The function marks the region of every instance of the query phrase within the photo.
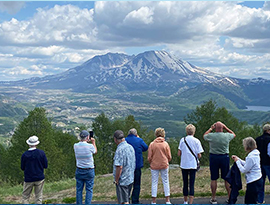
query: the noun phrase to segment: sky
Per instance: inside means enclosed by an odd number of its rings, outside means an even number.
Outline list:
[[[180,59],[202,68],[232,77],[251,79],[260,77],[270,79],[270,2],[254,1],[149,1],[99,1],[95,2],[87,1],[0,1],[0,81],[10,81],[56,74],[79,65],[96,55],[102,55],[110,52],[117,53],[136,54],[151,50],[164,50],[176,56]]]

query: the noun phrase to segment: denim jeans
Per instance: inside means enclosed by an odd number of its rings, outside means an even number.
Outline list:
[[[93,193],[93,189],[95,173],[94,169],[81,169],[77,168],[76,171],[75,175],[76,177],[76,203],[78,204],[82,204],[83,196],[82,196],[84,185],[86,190],[85,204],[91,204]]]
[[[134,174],[134,181],[133,185],[132,198],[132,204],[139,204],[140,187],[141,185],[141,169],[139,168],[137,169],[135,169]]]
[[[266,176],[268,176],[268,180],[270,181],[270,166],[262,165],[261,166],[262,174],[263,184],[260,190],[259,189],[258,198],[258,203],[263,203],[264,199],[264,192],[265,184]]]

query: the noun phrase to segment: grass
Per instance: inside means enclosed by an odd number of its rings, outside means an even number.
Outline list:
[[[52,203],[66,203],[70,204],[76,202],[76,181],[73,177],[73,179],[68,179],[56,182],[45,182],[43,196],[43,203],[51,204]],[[115,186],[113,183],[113,177],[111,173],[106,175],[98,175],[95,177],[95,181],[93,199],[93,204],[95,200],[96,201],[116,201],[116,197]],[[196,176],[195,187],[195,197],[202,197],[211,196],[210,183],[210,173],[208,167],[202,167],[202,169],[198,172]],[[7,184],[1,184],[0,191],[0,203],[20,203],[21,201],[22,185],[11,186]],[[170,177],[170,183],[171,197],[182,197],[182,188],[183,184],[182,180],[181,169],[179,168],[177,169],[170,169],[169,175]],[[149,169],[143,169],[142,172],[141,193],[140,198],[145,199],[151,198],[151,173]],[[226,193],[223,180],[218,180],[217,196],[225,196]],[[159,180],[158,189],[158,197],[162,198],[164,197],[163,190],[163,186],[160,178]],[[242,175],[243,190],[240,191],[240,195],[244,195],[244,190],[246,189],[244,175]],[[266,193],[270,193],[270,187],[269,183],[266,183]],[[33,193],[31,197],[31,202],[34,202],[34,198]]]

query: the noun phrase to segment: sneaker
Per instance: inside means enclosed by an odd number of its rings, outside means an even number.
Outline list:
[[[188,204],[188,201],[184,201],[183,204]]]
[[[224,202],[227,204],[229,204],[229,199],[228,199]]]
[[[264,201],[261,203],[257,202],[257,204],[265,204],[265,201]]]
[[[151,204],[155,204],[157,203],[151,202]]]
[[[169,202],[166,202],[166,204],[171,204],[170,200]]]
[[[215,199],[210,199],[209,203],[210,201],[210,204],[217,204],[217,200]]]

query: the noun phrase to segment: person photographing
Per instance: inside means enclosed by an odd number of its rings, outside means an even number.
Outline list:
[[[97,154],[97,149],[94,137],[90,137],[89,131],[84,130],[80,132],[79,138],[79,142],[74,144],[74,149],[76,160],[76,166],[77,166],[75,174],[76,182],[76,203],[78,204],[82,204],[82,200],[83,198],[82,196],[84,185],[86,190],[85,204],[91,204],[93,193],[94,180],[95,176],[94,163],[93,154]],[[91,135],[93,136],[93,132]]]

